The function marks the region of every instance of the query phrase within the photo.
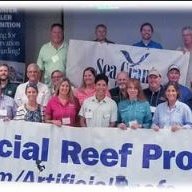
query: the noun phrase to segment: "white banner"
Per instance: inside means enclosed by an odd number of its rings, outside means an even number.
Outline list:
[[[59,128],[53,125],[37,123],[11,121],[0,124],[0,181],[30,182],[47,183],[70,184],[101,185],[114,186],[118,185],[133,186],[158,186],[171,187],[183,185],[191,185],[192,157],[192,130],[183,130],[173,133],[168,129],[164,129],[157,132],[148,129],[130,130],[123,131],[117,128],[83,128],[65,127]]]
[[[184,85],[186,81],[186,77],[189,61],[189,53],[184,54],[180,51],[167,50],[153,49],[137,47],[126,45],[112,44],[102,43],[90,41],[74,40],[70,40],[67,61],[67,66],[66,71],[67,75],[75,86],[80,86],[84,69],[90,66],[96,69],[98,73],[104,73],[108,76],[110,81],[109,86],[110,88],[115,86],[115,80],[117,73],[121,71],[125,71],[128,73],[129,77],[138,79],[142,82],[142,86],[146,87],[148,71],[153,67],[160,71],[162,75],[162,83],[164,84],[168,81],[167,76],[167,71],[169,66],[173,64],[180,66],[181,72],[180,83]]]

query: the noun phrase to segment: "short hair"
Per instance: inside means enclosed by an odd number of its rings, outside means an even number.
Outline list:
[[[146,101],[146,98],[142,89],[140,81],[136,79],[132,78],[130,78],[126,85],[127,90],[128,88],[131,84],[135,85],[133,86],[138,89],[138,94],[137,99],[140,101]],[[127,93],[127,97],[129,100],[129,96]]]
[[[153,27],[151,23],[145,22],[147,23],[143,23],[140,28],[140,33],[142,31],[144,26],[149,26],[150,27],[152,32],[154,32],[154,31]]]
[[[175,89],[177,93],[177,99],[181,98],[180,97],[180,93],[179,84],[176,82],[169,82],[165,85],[164,90],[164,96],[166,99],[167,101],[166,93],[167,89],[171,86],[173,86]]]
[[[64,30],[63,25],[59,23],[53,23],[51,26],[50,30],[51,30],[55,27],[60,27],[58,28],[62,29],[62,32]]]
[[[27,71],[28,73],[28,69],[31,67],[34,67],[39,73],[40,71],[40,70],[39,66],[35,63],[32,63],[28,65],[27,67]]]
[[[186,30],[188,30],[192,32],[192,27],[190,26],[186,26],[182,28],[182,32]]]
[[[95,69],[92,67],[88,67],[84,69],[83,74],[82,86],[80,87],[85,87],[86,86],[84,80],[84,76],[86,71],[90,71],[93,75],[95,78],[97,74],[97,73]]]
[[[95,29],[96,30],[100,27],[105,28],[107,31],[107,26],[103,24],[98,24]]]
[[[53,74],[57,72],[62,74],[64,78],[64,73],[62,71],[58,70],[54,70],[51,74],[51,79],[53,75]]]
[[[95,85],[98,81],[102,80],[105,81],[108,86],[108,77],[104,74],[98,74],[95,78]]]
[[[1,63],[3,64],[0,64],[0,67],[6,67],[8,70],[9,72],[10,68],[9,65],[5,63]]]

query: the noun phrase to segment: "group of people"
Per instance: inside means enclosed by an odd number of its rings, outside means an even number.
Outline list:
[[[117,74],[117,87],[108,90],[108,77],[103,74],[97,74],[94,68],[90,67],[83,70],[82,85],[76,88],[65,75],[68,45],[64,40],[64,33],[62,24],[55,24],[51,25],[50,36],[50,42],[46,43],[40,50],[37,63],[32,63],[27,66],[26,74],[28,81],[17,86],[9,81],[9,66],[6,64],[0,64],[0,118],[7,120],[22,120],[34,122],[39,122],[50,123],[60,127],[64,125],[79,127],[118,127],[122,129],[133,128],[131,129],[146,128],[153,128],[156,132],[161,128],[170,127],[173,132],[182,128],[192,128],[192,92],[188,87],[179,84],[180,70],[177,65],[173,65],[168,68],[167,75],[168,81],[166,85],[161,85],[161,74],[154,67],[149,71],[148,78],[149,87],[143,90],[140,83],[137,79],[131,79],[126,72],[122,71]],[[152,41],[153,27],[150,23],[144,23],[140,29],[142,40],[134,45],[135,46],[154,48],[162,49],[162,44]],[[96,39],[94,40],[103,43],[115,43],[107,39],[107,27],[102,24],[98,24],[95,29]],[[189,26],[183,29],[184,47],[183,51],[192,51],[192,30]]]
[[[0,65],[1,92],[0,103],[0,115],[3,120],[21,120],[35,122],[41,122],[50,123],[60,127],[64,125],[76,127],[118,127],[122,129],[133,128],[131,129],[146,128],[153,128],[156,132],[161,128],[166,128],[170,127],[173,132],[182,128],[192,128],[192,111],[186,102],[190,103],[192,96],[191,91],[187,88],[178,84],[178,79],[171,78],[171,74],[175,71],[180,72],[178,67],[174,65],[170,66],[167,74],[169,81],[165,86],[161,85],[161,75],[156,69],[152,68],[149,72],[148,77],[149,87],[143,90],[139,81],[140,80],[129,78],[126,72],[119,72],[117,76],[117,82],[118,86],[112,89],[108,90],[108,77],[103,74],[96,74],[95,68],[89,67],[83,70],[82,86],[77,88],[72,85],[70,81],[61,71],[57,70],[53,71],[51,75],[51,83],[54,89],[50,89],[46,84],[40,82],[40,70],[37,64],[28,64],[27,71],[28,82],[19,85],[17,88],[9,81],[9,67],[5,64]]]

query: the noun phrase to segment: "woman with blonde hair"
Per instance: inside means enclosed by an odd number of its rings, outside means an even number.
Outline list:
[[[57,89],[56,90],[55,96],[52,97],[49,101],[46,108],[45,115],[45,122],[54,124],[55,125],[59,126],[66,125],[73,126],[77,126],[79,125],[78,118],[78,114],[80,107],[79,103],[77,99],[73,94],[71,86],[71,83],[69,79],[66,78],[59,82]]]
[[[129,127],[133,129],[142,128],[150,128],[151,126],[152,121],[152,117],[150,109],[150,106],[144,95],[140,82],[136,79],[129,79],[129,80],[126,85],[127,91],[127,99],[120,101],[118,105],[118,120],[119,124],[118,125],[121,129],[125,129]]]

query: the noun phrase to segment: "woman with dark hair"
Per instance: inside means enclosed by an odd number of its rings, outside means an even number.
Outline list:
[[[67,125],[73,126],[77,126],[79,125],[78,118],[78,114],[80,107],[79,103],[76,97],[74,97],[71,86],[71,81],[70,83],[69,79],[65,78],[59,83],[57,88],[56,91],[55,96],[52,97],[49,101],[46,108],[45,115],[45,122],[47,123],[51,123],[58,126]]]
[[[82,86],[79,88],[75,90],[74,89],[74,94],[77,98],[79,101],[80,105],[82,105],[82,104],[85,99],[90,97],[94,95],[95,93],[95,84],[96,70],[94,68],[90,67],[89,67],[85,69],[84,68],[83,75],[83,79]]]
[[[145,97],[139,81],[136,79],[129,79],[129,80],[126,85],[127,89],[127,99],[124,100],[119,102],[118,107],[118,120],[119,124],[118,125],[121,129],[125,129],[129,127],[133,129],[142,128],[150,128],[151,126],[152,121],[152,117],[149,104]]]
[[[153,119],[153,123],[152,128],[156,131],[157,131],[161,128],[170,128],[173,132],[178,130],[182,128],[191,128],[192,124],[192,113],[190,108],[184,103],[179,101],[179,95],[180,97],[178,84],[174,82],[170,82],[166,85],[165,90],[165,97],[167,101],[158,105],[154,114]]]
[[[15,118],[13,119],[18,120],[22,120],[34,122],[42,122],[44,121],[44,117],[43,112],[44,114],[43,108],[44,107],[37,103],[38,88],[37,87],[35,84],[30,83],[26,85],[25,93],[26,95],[28,100],[25,104],[18,107]]]

